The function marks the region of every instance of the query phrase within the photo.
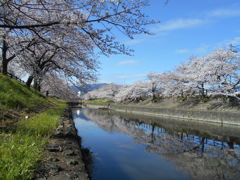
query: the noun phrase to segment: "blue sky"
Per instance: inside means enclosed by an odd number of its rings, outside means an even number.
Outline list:
[[[149,27],[149,30],[156,34],[151,36],[145,35],[138,36],[133,40],[126,38],[121,39],[127,46],[135,51],[133,56],[117,55],[113,55],[109,57],[101,56],[99,59],[101,63],[99,71],[98,82],[114,83],[121,84],[129,84],[137,81],[146,79],[146,74],[150,72],[155,72],[159,73],[173,70],[176,66],[185,61],[191,56],[203,56],[218,48],[228,48],[229,44],[240,45],[240,0],[170,0],[167,5],[164,4],[164,0],[150,0],[150,6],[144,9],[146,13],[152,18],[160,21],[160,23]]]

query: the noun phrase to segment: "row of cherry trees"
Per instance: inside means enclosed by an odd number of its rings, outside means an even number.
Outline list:
[[[81,84],[95,79],[95,73],[98,67],[98,63],[95,56],[99,53],[107,55],[114,54],[131,54],[131,50],[125,47],[122,43],[117,40],[115,34],[119,31],[132,39],[136,34],[149,33],[145,28],[147,25],[157,23],[150,19],[142,12],[142,8],[148,5],[145,0],[49,0],[0,0],[0,60],[1,64],[0,66],[2,74],[6,74],[10,71],[13,72],[18,76],[28,76],[27,85],[30,86],[34,81],[34,87],[39,90],[45,79],[67,79],[69,81]],[[59,88],[61,88],[61,80],[59,80]]]
[[[150,91],[151,86],[150,82],[137,82],[137,83],[130,85],[123,86],[112,84],[107,85],[95,90],[91,91],[86,94],[83,95],[83,99],[87,100],[92,99],[106,99],[119,102],[127,100],[131,100],[133,101],[138,99],[142,97],[143,96],[147,95]]]
[[[192,57],[186,62],[177,67],[174,71],[170,72],[157,74],[151,72],[148,76],[151,81],[155,84],[160,93],[164,96],[179,96],[196,95],[200,95],[203,97],[216,94],[221,95],[230,96],[238,98],[240,91],[240,60],[237,53],[233,52],[230,50],[219,49],[206,56],[200,57]]]
[[[158,73],[148,73],[148,80],[143,82],[138,82],[131,85],[121,86],[118,90],[114,90],[114,93],[111,93],[111,85],[109,90],[104,89],[105,92],[110,92],[106,98],[119,102],[129,100],[131,101],[138,100],[145,96],[152,96],[154,100],[155,96],[168,97],[176,97],[197,96],[206,97],[210,95],[219,95],[230,96],[235,98],[240,99],[240,59],[236,53],[230,50],[218,49],[210,54],[203,57],[190,57],[188,61],[180,65],[174,70],[170,72]],[[84,96],[85,99],[89,99],[100,98],[99,94],[103,95],[102,89],[99,89]]]

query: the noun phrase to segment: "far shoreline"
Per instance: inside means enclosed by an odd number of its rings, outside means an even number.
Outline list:
[[[131,114],[135,114],[154,117],[163,117],[172,118],[177,120],[199,122],[209,123],[213,123],[223,125],[236,125],[240,127],[240,113],[236,111],[232,111],[227,109],[225,110],[216,110],[196,109],[184,108],[166,107],[155,105],[150,105],[130,104],[108,103],[100,103],[84,102],[85,106],[92,109],[107,109],[115,111],[120,112]]]

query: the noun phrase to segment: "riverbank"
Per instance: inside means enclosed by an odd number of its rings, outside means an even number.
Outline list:
[[[125,120],[130,121],[132,118],[136,122],[140,124],[151,124],[152,128],[148,128],[152,131],[157,127],[160,127],[164,129],[168,132],[177,132],[176,134],[180,135],[181,136],[184,134],[190,134],[196,136],[200,136],[204,137],[218,141],[231,142],[235,142],[236,144],[240,144],[240,126],[230,125],[223,125],[215,123],[213,123],[206,125],[206,123],[202,123],[198,121],[197,122],[193,121],[181,121],[167,117],[166,118],[162,117],[146,116],[139,114],[134,114],[107,110],[97,109],[99,110],[93,109],[88,109],[90,113],[96,113],[98,116],[95,116],[95,120],[99,116],[103,121],[106,117],[104,116],[118,116]],[[90,117],[94,119],[92,116]]]
[[[31,117],[35,116],[35,115],[45,111],[50,108],[54,107],[60,100],[58,99],[45,97],[44,95],[34,89],[30,87],[30,88],[26,87],[26,85],[16,80],[4,75],[0,74],[0,130],[6,130],[7,128],[11,128],[16,123],[22,119],[26,117]]]
[[[157,117],[167,117],[178,120],[182,120],[193,121],[211,123],[215,123],[223,125],[236,125],[240,126],[240,113],[238,112],[224,111],[204,110],[200,110],[185,108],[180,109],[178,108],[168,108],[156,105],[149,106],[143,105],[133,105],[110,103],[106,104],[106,103],[101,104],[99,103],[86,103],[85,105],[90,108],[94,108],[97,109],[101,108],[108,109],[120,112],[135,114],[150,116]]]
[[[69,113],[69,108],[63,112],[66,107],[66,102],[60,99],[45,97],[44,95],[30,87],[31,88],[26,87],[24,83],[19,82],[4,75],[0,74],[0,179],[9,180],[18,179],[22,179],[26,180],[35,178],[36,179],[79,179],[88,179],[84,169],[85,169],[82,159],[82,154],[79,148],[80,139],[78,137],[70,114]],[[80,175],[78,170],[84,171]]]
[[[0,134],[0,179],[8,180],[13,179],[31,179],[34,175],[37,164],[42,160],[43,154],[44,149],[49,139],[57,125],[59,121],[61,115],[65,107],[65,103],[58,103],[53,107],[30,118],[25,118],[20,120],[10,127],[5,129],[1,129]]]
[[[54,179],[59,180],[76,179],[87,180],[89,179],[87,171],[83,159],[86,155],[88,151],[85,149],[81,148],[81,140],[77,133],[72,117],[71,107],[69,105],[65,110],[60,122],[55,132],[51,137],[45,149],[44,158],[39,165],[37,169],[37,172],[34,179],[38,180],[43,179]]]

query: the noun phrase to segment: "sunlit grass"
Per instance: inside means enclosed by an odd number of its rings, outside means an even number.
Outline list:
[[[113,101],[105,99],[92,99],[94,100],[89,100],[85,102],[88,103],[93,103],[104,104],[113,102]]]
[[[0,74],[0,108],[3,109],[17,109],[15,110],[27,109],[36,106],[40,104],[47,104],[50,102],[45,98],[44,98],[42,94],[32,88],[28,88],[23,84],[19,82],[4,75]]]
[[[33,177],[35,169],[40,159],[41,161],[43,151],[46,144],[51,134],[52,134],[58,123],[66,105],[62,103],[56,107],[39,114],[32,118],[23,120],[18,123],[16,128],[13,132],[5,133],[0,133],[0,179],[8,180],[17,179],[30,179]]]

